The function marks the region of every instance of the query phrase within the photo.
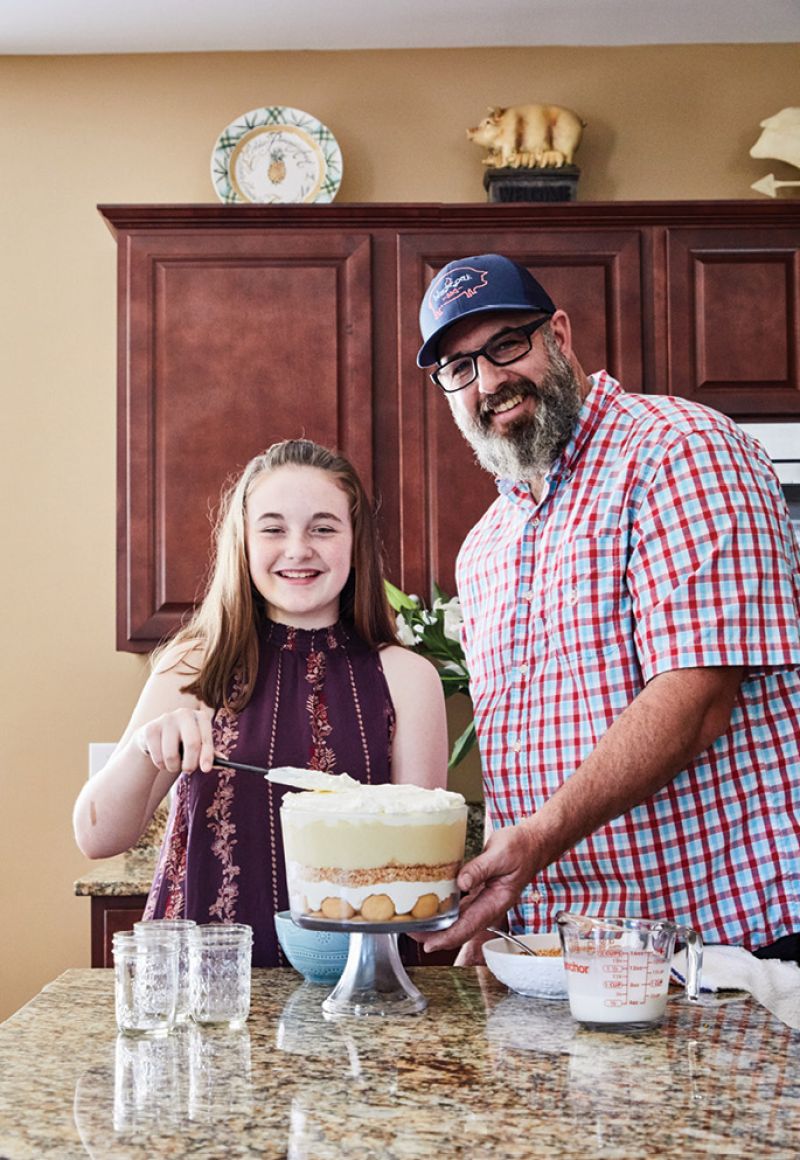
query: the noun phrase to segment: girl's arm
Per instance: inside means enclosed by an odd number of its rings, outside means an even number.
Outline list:
[[[437,670],[428,660],[400,646],[390,645],[380,651],[380,657],[396,713],[396,729],[392,752],[392,781],[396,783],[410,782],[427,788],[447,788],[448,739],[444,696]]]
[[[180,690],[194,675],[203,653],[184,644],[167,650],[148,679],[124,733],[105,767],[86,783],[78,796],[73,813],[74,832],[78,846],[88,858],[104,858],[120,853],[134,846],[146,828],[157,806],[167,793],[181,770],[210,769],[213,761],[212,711],[194,696]]]

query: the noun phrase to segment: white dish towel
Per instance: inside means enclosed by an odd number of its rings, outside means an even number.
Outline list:
[[[771,959],[758,959],[742,947],[722,945],[705,945],[700,990],[708,992],[731,990],[742,990],[748,992],[782,1022],[795,1029],[800,1029],[800,966],[794,963]],[[682,951],[675,955],[672,966],[672,976],[681,983],[685,983],[686,952]]]

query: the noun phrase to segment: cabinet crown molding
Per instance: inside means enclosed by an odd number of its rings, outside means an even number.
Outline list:
[[[250,227],[319,228],[437,228],[454,232],[466,227],[507,229],[536,226],[606,226],[617,228],[627,225],[683,226],[692,224],[710,226],[800,225],[800,199],[783,198],[770,201],[753,199],[741,200],[536,203],[383,203],[265,206],[260,205],[226,206],[219,204],[101,204],[97,208],[114,234],[152,228],[237,229]]]

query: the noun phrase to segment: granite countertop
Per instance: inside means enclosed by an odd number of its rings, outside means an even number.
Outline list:
[[[800,1150],[800,1032],[788,1028],[747,997],[690,1005],[680,997],[670,1002],[663,1026],[640,1037],[585,1031],[572,1022],[566,1002],[526,999],[508,992],[483,968],[424,968],[409,972],[430,1002],[424,1015],[326,1021],[319,1006],[328,989],[303,982],[291,969],[254,970],[252,1017],[239,1033],[189,1027],[160,1040],[117,1038],[113,1009],[113,973],[108,970],[68,970],[0,1027],[0,1158],[12,1160],[192,1157],[289,1157],[293,1160],[408,1160],[464,1157],[631,1160],[712,1157],[796,1158]]]
[[[74,894],[81,896],[121,896],[146,895],[149,891],[155,871],[158,849],[154,847],[137,847],[115,857],[94,862],[90,871],[76,880],[74,884]]]

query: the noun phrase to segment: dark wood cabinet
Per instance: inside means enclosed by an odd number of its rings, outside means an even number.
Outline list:
[[[213,508],[227,475],[268,443],[300,433],[347,452],[367,480],[372,476],[372,433],[368,401],[371,390],[371,336],[370,237],[365,233],[236,230],[219,233],[149,230],[131,235],[126,250],[125,312],[120,321],[119,532],[121,612],[120,643],[130,649],[148,649],[171,630],[194,599],[206,565]]]
[[[142,917],[147,898],[146,894],[125,896],[113,895],[96,895],[91,897],[91,967],[113,967],[113,935],[119,931],[129,931]]]
[[[452,257],[497,250],[528,264],[572,318],[575,349],[587,372],[606,366],[628,390],[685,395],[742,419],[799,419],[800,202],[741,202],[283,206],[102,206],[100,210],[117,238],[119,259],[118,648],[144,652],[173,630],[197,597],[208,563],[211,518],[224,479],[271,442],[300,434],[339,448],[352,458],[380,505],[389,576],[408,590],[428,593],[432,579],[451,589],[455,554],[466,531],[496,493],[452,423],[446,402],[416,366],[418,302],[430,277]]]
[[[800,353],[797,346],[800,333],[800,235],[798,227],[765,229],[754,226],[745,230],[704,227],[670,230],[667,239],[667,297],[669,329],[667,392],[688,397],[737,417],[752,419],[800,415]]]

